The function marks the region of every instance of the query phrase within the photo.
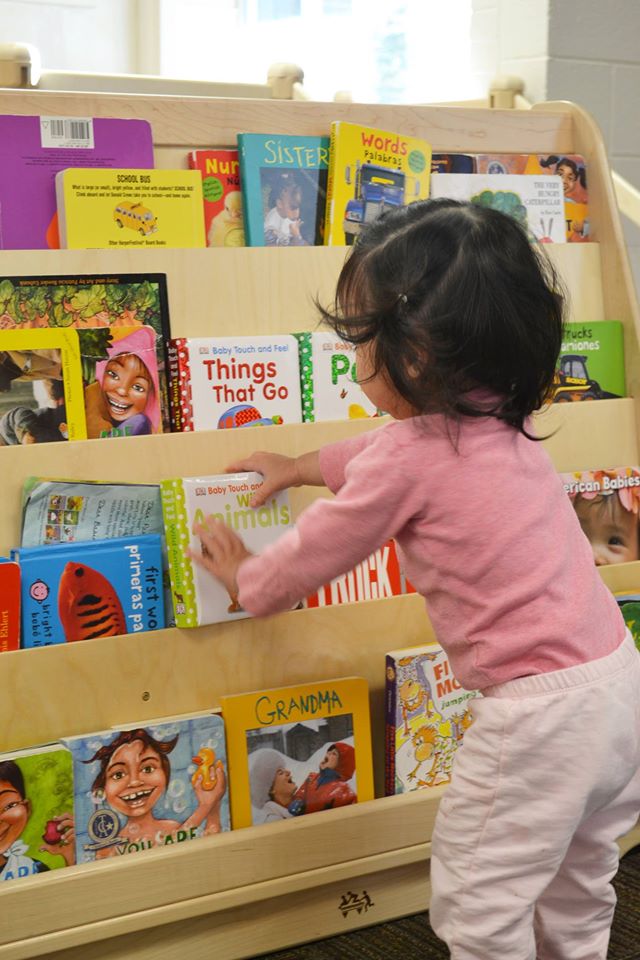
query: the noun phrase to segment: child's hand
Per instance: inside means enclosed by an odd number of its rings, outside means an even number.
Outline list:
[[[246,459],[234,463],[226,467],[226,473],[253,471],[260,473],[265,479],[262,485],[252,496],[249,504],[253,507],[258,507],[265,503],[269,497],[288,487],[301,485],[301,481],[297,464],[298,459],[269,452],[255,452]]]
[[[203,549],[201,554],[188,550],[188,554],[193,561],[206,570],[223,584],[232,598],[237,598],[238,593],[237,578],[237,572],[240,565],[245,559],[253,555],[245,546],[241,538],[222,521],[209,517],[204,524],[195,524],[192,531],[200,538]]]

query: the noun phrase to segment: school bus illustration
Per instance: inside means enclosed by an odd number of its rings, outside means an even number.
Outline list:
[[[128,201],[121,201],[116,207],[113,214],[114,220],[119,228],[127,227],[136,231],[145,236],[157,231],[157,220],[152,211],[147,208],[140,203],[132,203]]]

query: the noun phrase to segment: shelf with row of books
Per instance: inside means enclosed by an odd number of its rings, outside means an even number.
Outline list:
[[[40,956],[69,960],[85,956],[157,958],[241,958],[427,908],[429,840],[442,787],[346,807],[323,816],[236,831],[164,852],[58,871],[44,881],[27,880],[3,890],[6,922],[0,930],[0,957],[9,960]],[[249,619],[187,631],[175,629],[6,654],[0,660],[4,694],[0,723],[3,741],[16,748],[58,735],[87,732],[136,716],[143,719],[207,708],[225,693],[345,675],[364,676],[370,684],[376,794],[383,797],[384,654],[390,647],[424,643],[433,636],[422,600],[415,595],[283,614],[261,622]],[[338,117],[427,137],[441,151],[472,151],[479,142],[495,151],[581,152],[590,167],[591,216],[598,242],[549,249],[572,293],[572,317],[588,323],[614,317],[624,323],[629,398],[555,406],[540,419],[555,466],[562,471],[638,461],[638,315],[602,142],[589,118],[570,104],[544,104],[529,112],[194,99],[2,93],[2,112],[62,115],[142,117],[153,124],[157,166],[184,166],[185,151],[200,145],[231,142],[239,129],[318,134]],[[344,248],[261,249],[1,252],[4,276],[160,272],[167,273],[173,336],[275,333],[314,328],[313,296],[328,299],[345,254]],[[1,449],[4,509],[0,517],[0,550],[15,545],[19,531],[18,499],[26,476],[152,482],[169,476],[213,473],[260,446],[293,455],[377,424],[372,420],[143,437],[108,443],[94,440]],[[637,564],[604,573],[610,587],[633,581]],[[311,493],[295,490],[291,499],[296,513],[308,502]]]

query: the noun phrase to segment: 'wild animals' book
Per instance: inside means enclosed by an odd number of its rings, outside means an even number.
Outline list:
[[[373,799],[373,785],[368,686],[363,678],[348,677],[221,697],[221,707],[226,726],[230,781],[232,827],[236,828],[278,821]]]
[[[333,580],[306,599],[305,607],[316,607],[396,596],[416,591],[407,579],[400,565],[394,540],[390,540],[348,573]]]
[[[391,651],[386,655],[386,681],[385,685],[386,707],[385,795],[407,792],[422,787],[433,786],[450,781],[454,756],[465,731],[471,723],[470,701],[477,693],[463,689],[453,675],[447,655],[438,643],[433,642],[426,645]]]
[[[236,247],[245,245],[242,198],[240,179],[239,155],[237,149],[203,149],[191,151],[188,155],[189,167],[200,171],[202,178],[203,200],[206,240],[207,247]]]
[[[376,416],[379,412],[364,393],[357,380],[354,345],[343,341],[330,332],[309,332],[295,334],[298,341],[303,418],[305,422],[366,418]]]
[[[190,627],[247,617],[236,596],[230,596],[219,582],[190,560],[186,553],[187,547],[195,553],[203,550],[201,542],[193,532],[193,524],[202,524],[211,516],[221,520],[240,535],[250,551],[257,553],[292,527],[293,521],[287,491],[280,492],[257,510],[249,505],[251,496],[263,483],[262,475],[255,473],[241,473],[195,478],[181,478],[162,481],[161,486],[169,565],[176,623],[178,627]]]
[[[600,566],[640,560],[640,555],[638,518],[640,513],[640,466],[634,465],[603,469],[596,469],[560,474],[565,489],[577,514],[582,529],[590,543],[596,564]]]
[[[164,627],[161,539],[157,534],[78,543],[62,543],[30,548],[23,547],[12,550],[12,558],[20,563],[22,583],[21,601],[22,611],[21,646],[28,648],[152,630]]]
[[[202,180],[199,172],[194,170],[158,170],[144,171],[125,169],[110,170],[70,167],[56,174],[56,190],[61,246],[74,249],[150,247],[181,248],[205,247],[204,223],[202,209]]]
[[[364,224],[372,221],[386,211],[429,196],[429,187],[432,149],[429,143],[421,139],[405,136],[399,132],[391,132],[342,121],[336,121],[331,123],[330,152],[325,231],[325,244],[332,245],[352,244]]]
[[[62,329],[0,329],[0,446],[82,439],[86,438],[86,428],[79,346],[76,330]]]
[[[20,570],[18,564],[6,558],[0,558],[0,653],[18,649],[20,632]]]
[[[19,880],[75,864],[74,823],[74,797],[72,759],[70,752],[60,744],[46,745],[0,754],[0,881]]]
[[[239,151],[246,237],[248,246],[296,246],[319,245],[323,243],[324,220],[329,154],[329,138],[321,136],[295,136],[240,133],[237,138]]]
[[[538,176],[485,174],[433,174],[431,181],[431,198],[443,197],[470,202],[498,210],[513,217],[525,228],[533,239],[542,242],[566,242],[564,200],[561,178],[554,176],[542,175]]]
[[[160,719],[69,738],[62,741],[72,753],[75,779],[76,855],[78,864],[161,848],[229,830],[229,814],[224,723],[219,715],[202,713]]]
[[[300,423],[302,419],[298,359],[298,344],[295,336],[286,334],[269,336],[204,338],[181,338],[172,340],[169,346],[169,387],[173,429],[177,431],[220,429],[288,423]]]
[[[567,322],[564,328],[564,335],[552,391],[553,402],[559,402],[619,398],[625,396],[625,373],[623,330],[621,322],[612,320],[591,323]]]
[[[59,247],[55,183],[55,175],[66,167],[75,166],[109,168],[154,168],[152,129],[147,121],[136,119],[1,115],[0,120],[0,249],[43,249]]]

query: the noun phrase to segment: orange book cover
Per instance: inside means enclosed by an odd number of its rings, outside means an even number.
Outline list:
[[[20,597],[20,570],[18,564],[7,559],[0,557],[0,652],[4,652],[19,649]]]
[[[200,170],[202,177],[204,219],[206,236],[206,245],[210,247],[236,247],[245,245],[242,200],[240,182],[239,157],[237,149],[204,149],[191,151],[187,156],[190,169]]]

